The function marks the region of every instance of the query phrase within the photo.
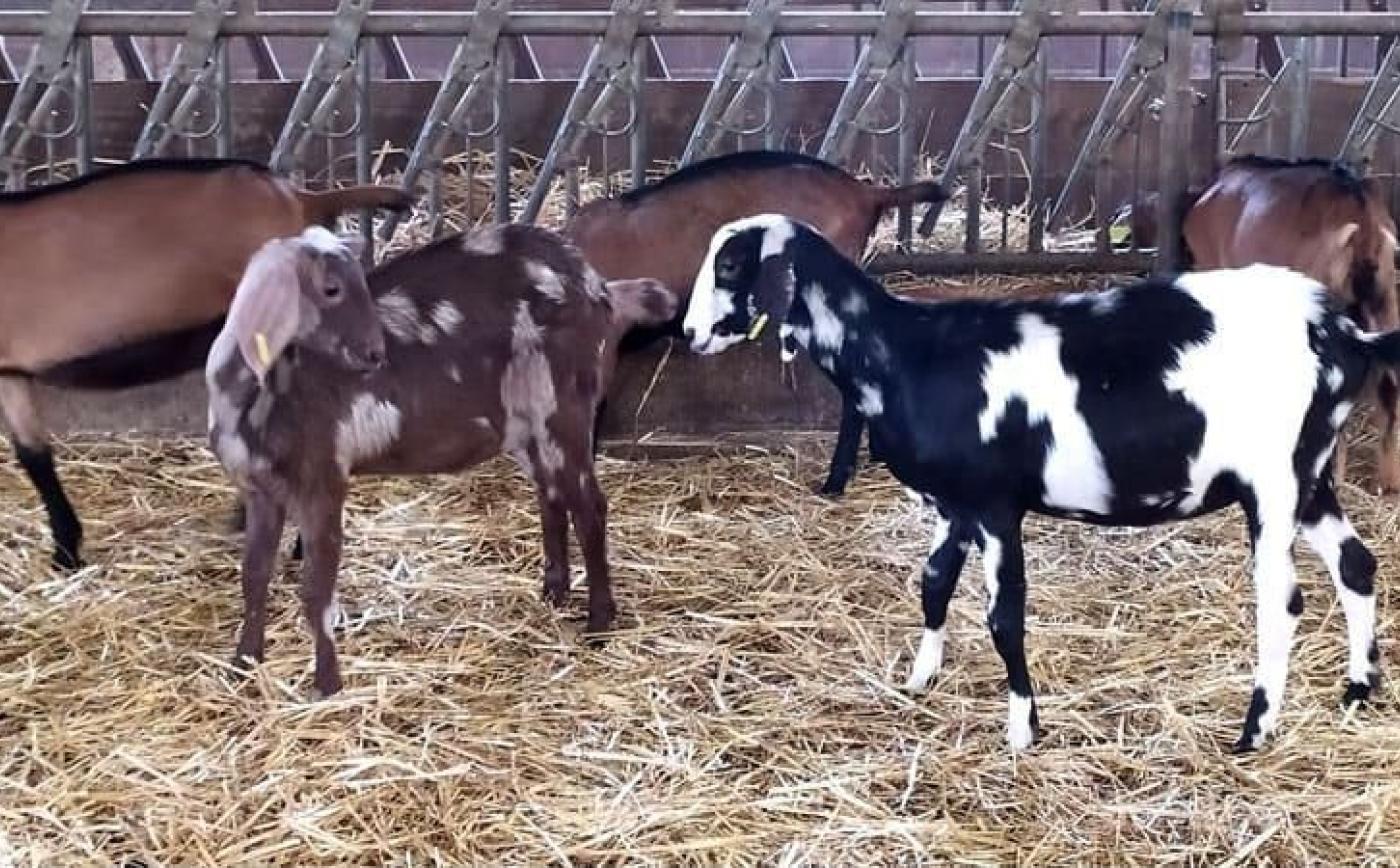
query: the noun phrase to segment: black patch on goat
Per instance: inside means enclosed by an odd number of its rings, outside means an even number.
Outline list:
[[[53,561],[55,567],[66,570],[77,569],[83,565],[78,555],[83,535],[82,526],[58,479],[51,450],[47,447],[34,449],[15,442],[14,447],[19,463],[40,495],[48,515],[55,546]]]
[[[1321,158],[1303,158],[1294,160],[1290,159],[1251,154],[1233,158],[1226,166],[1266,170],[1323,169],[1328,170],[1337,190],[1361,198],[1365,192],[1365,178],[1356,168],[1346,161]]]
[[[0,193],[0,205],[21,203],[69,192],[97,182],[124,175],[164,172],[211,173],[239,166],[263,174],[271,174],[271,170],[264,164],[251,160],[235,158],[152,158],[104,167],[67,181],[16,191]]]
[[[224,317],[208,324],[146,339],[60,363],[38,373],[35,377],[44,383],[73,388],[103,390],[123,389],[170,379],[174,375],[194,370],[203,366],[213,341],[223,327]]]
[[[796,152],[757,150],[736,152],[711,158],[691,164],[657,181],[634,190],[627,191],[618,197],[619,202],[636,203],[655,193],[671,190],[691,183],[726,174],[790,167],[808,167],[846,177],[851,177],[837,166],[817,158]]]

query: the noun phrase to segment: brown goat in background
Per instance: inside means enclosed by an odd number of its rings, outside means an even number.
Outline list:
[[[243,581],[245,611],[235,664],[263,659],[267,591],[287,515],[300,525],[306,561],[302,573],[305,615],[316,640],[315,690],[325,696],[341,689],[334,642],[335,588],[342,543],[341,513],[351,475],[432,474],[460,471],[504,451],[530,475],[540,502],[544,553],[544,598],[559,607],[569,599],[568,525],[571,518],[584,556],[588,590],[588,634],[610,630],[615,616],[606,545],[606,501],[593,472],[592,421],[612,369],[618,339],[629,327],[662,323],[676,315],[676,298],[655,280],[603,281],[560,236],[540,228],[512,225],[450,236],[381,265],[365,282],[351,253],[322,229],[270,243],[254,257],[207,364],[212,448],[243,494],[247,512]]]
[[[300,190],[257,163],[235,160],[161,160],[140,161],[105,169],[68,182],[0,196],[0,413],[11,432],[20,464],[44,501],[55,546],[54,564],[67,569],[80,565],[81,525],[56,474],[49,439],[35,399],[35,381],[80,388],[115,389],[172,378],[202,365],[249,258],[269,239],[297,234],[309,226],[332,226],[339,214],[359,208],[406,208],[411,201],[396,188],[369,186],[314,193]]]
[[[1374,180],[1360,178],[1348,165],[1322,160],[1289,161],[1252,156],[1234,159],[1225,166],[1187,213],[1181,230],[1194,268],[1205,270],[1261,263],[1290,267],[1324,284],[1359,324],[1368,331],[1387,332],[1400,328],[1400,315],[1395,282],[1396,225]],[[1400,386],[1394,371],[1380,371],[1372,382],[1381,424],[1377,452],[1377,483],[1382,492],[1400,491],[1400,461],[1395,443],[1400,420]],[[1345,437],[1338,440],[1335,459],[1337,479],[1342,480],[1345,470]]]

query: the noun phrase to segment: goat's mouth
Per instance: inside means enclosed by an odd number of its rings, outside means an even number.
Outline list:
[[[385,362],[385,354],[383,348],[372,348],[367,350],[355,351],[343,346],[341,352],[342,361],[348,369],[366,376],[370,375],[383,367]]]

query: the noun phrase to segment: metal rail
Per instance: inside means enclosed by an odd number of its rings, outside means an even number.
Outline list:
[[[1228,30],[1230,36],[1378,36],[1400,36],[1400,12],[1263,12],[1243,14]],[[110,12],[83,12],[76,35],[181,36],[190,29],[190,12]],[[473,13],[380,11],[366,16],[362,33],[372,36],[464,36],[470,32]],[[775,36],[873,36],[885,18],[879,11],[826,12],[786,11],[774,27]],[[220,31],[226,36],[325,36],[335,16],[329,13],[259,12],[229,14]],[[909,22],[908,35],[1003,36],[1010,32],[1018,17],[1016,12],[919,12]],[[650,17],[639,25],[638,36],[708,35],[733,37],[743,31],[747,12],[680,10],[665,16]],[[501,31],[507,35],[561,35],[601,36],[607,32],[612,13],[515,11]],[[1044,25],[1044,35],[1135,35],[1142,31],[1152,13],[1079,11],[1052,15]],[[0,35],[42,36],[49,13],[0,11]],[[1226,29],[1210,16],[1193,16],[1191,34],[1211,37]]]

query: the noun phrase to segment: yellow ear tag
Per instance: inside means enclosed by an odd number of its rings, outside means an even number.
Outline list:
[[[259,331],[254,333],[254,339],[259,359],[264,370],[269,369],[273,360],[271,351],[265,334]]]
[[[769,318],[766,313],[760,313],[751,326],[747,334],[747,340],[752,341],[757,339],[766,325]]]

